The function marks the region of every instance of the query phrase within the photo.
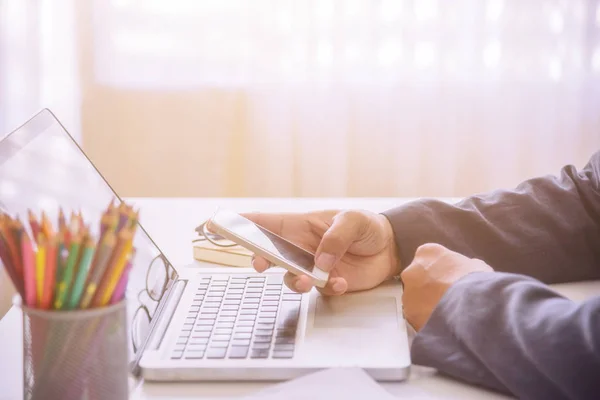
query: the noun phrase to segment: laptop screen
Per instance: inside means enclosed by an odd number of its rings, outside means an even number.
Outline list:
[[[101,215],[113,199],[117,205],[122,201],[78,145],[49,110],[43,110],[23,125],[0,141],[0,208],[13,216],[27,217],[28,209],[40,216],[42,209],[55,224],[61,207],[67,215],[80,210],[94,237],[99,237]],[[164,255],[140,224],[134,242],[136,252],[130,272],[126,294],[128,302],[127,306],[130,360],[136,360],[140,349],[144,346],[160,301],[177,274]],[[140,209],[140,222],[144,222],[144,212]]]

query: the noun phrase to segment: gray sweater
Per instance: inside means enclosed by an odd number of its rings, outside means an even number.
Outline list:
[[[454,205],[427,199],[410,203],[384,213],[392,223],[403,267],[409,265],[418,246],[428,242],[438,243],[465,255],[482,259],[497,272],[470,274],[460,280],[449,289],[424,327],[415,338],[411,350],[413,363],[436,368],[440,372],[467,382],[510,394],[525,399],[600,399],[600,295],[582,303],[572,302],[549,288],[546,284],[600,279],[600,152],[579,172],[572,166],[563,167],[559,176],[545,176],[526,181],[513,190],[500,190],[468,198]]]

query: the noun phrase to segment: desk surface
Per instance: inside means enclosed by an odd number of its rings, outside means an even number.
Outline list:
[[[212,214],[218,207],[231,209],[235,211],[280,211],[284,212],[301,211],[330,208],[358,208],[379,212],[405,202],[411,199],[218,199],[148,199],[137,198],[128,200],[139,206],[142,224],[169,259],[175,266],[194,264],[191,241],[195,236],[194,228]],[[21,399],[21,367],[22,363],[21,346],[21,318],[17,310],[12,309],[0,322],[0,400]],[[248,394],[265,387],[268,383],[213,383],[191,384],[160,384],[139,382],[134,392],[132,399],[196,399],[219,398]],[[386,383],[382,385],[392,393],[402,391],[402,385],[414,386],[436,397],[454,399],[500,399],[505,397],[478,389],[437,375],[435,371],[416,367],[406,383]],[[562,292],[577,300],[586,298],[600,287],[595,282],[586,284],[566,285],[557,288]]]

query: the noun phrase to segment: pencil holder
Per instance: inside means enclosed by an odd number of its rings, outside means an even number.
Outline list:
[[[24,400],[52,400],[56,399],[67,400],[76,399],[119,400],[128,398],[128,354],[126,320],[126,302],[122,301],[111,306],[84,310],[62,311],[29,308],[20,304],[20,298],[14,301],[23,311],[23,356]]]

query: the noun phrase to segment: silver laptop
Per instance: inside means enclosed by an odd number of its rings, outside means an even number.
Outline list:
[[[196,264],[175,269],[141,225],[135,241],[136,257],[127,288],[131,370],[134,375],[156,381],[285,380],[316,370],[333,367],[361,367],[379,381],[405,380],[408,376],[410,363],[407,329],[402,313],[400,284],[394,280],[372,290],[335,297],[323,297],[316,291],[306,294],[295,294],[283,284],[283,270],[274,268],[261,275],[250,269],[229,268],[207,264]],[[10,213],[25,215],[27,210],[44,211],[56,219],[60,206],[80,210],[91,220],[98,219],[111,200],[120,198],[90,160],[49,110],[43,110],[30,120],[0,141],[0,201]],[[143,208],[140,214],[144,222]]]

